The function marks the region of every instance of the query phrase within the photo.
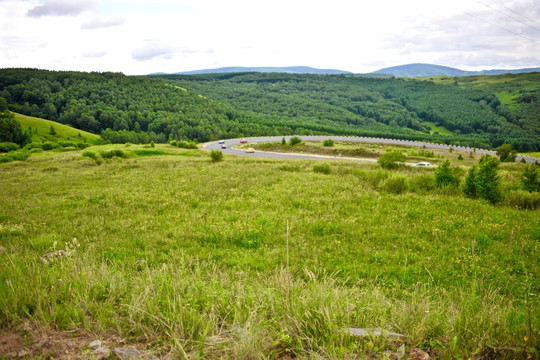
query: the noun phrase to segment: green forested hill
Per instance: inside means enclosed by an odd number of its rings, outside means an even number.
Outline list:
[[[461,85],[465,80],[440,83],[410,79],[381,79],[340,75],[325,75],[266,73],[240,73],[196,75],[164,75],[148,77],[127,76],[117,73],[93,73],[48,71],[32,69],[0,69],[0,96],[6,99],[10,110],[27,115],[45,118],[98,134],[114,142],[164,142],[170,139],[204,141],[243,136],[303,134],[330,134],[393,137],[492,147],[510,142],[519,151],[540,151],[540,128],[536,94],[524,93],[531,87],[519,81],[510,79],[494,88]],[[508,101],[508,91],[522,91],[517,104]],[[539,79],[531,79],[533,86],[538,87]],[[432,127],[443,130],[441,134],[433,133]]]
[[[291,129],[282,129],[263,126],[243,116],[240,120],[233,120],[227,115],[234,110],[229,106],[210,100],[195,93],[166,83],[161,80],[127,76],[116,73],[93,73],[48,71],[31,69],[1,69],[0,74],[0,96],[7,100],[10,110],[23,114],[48,119],[101,135],[106,139],[115,142],[148,142],[152,140],[163,143],[170,138],[203,141],[225,137],[233,137],[243,135],[258,135],[288,133]]]
[[[354,134],[392,133],[388,136],[407,136],[411,138],[429,139],[429,123],[444,127],[453,133],[449,136],[435,136],[430,138],[436,141],[474,143],[495,147],[507,142],[523,152],[540,148],[540,127],[535,126],[540,116],[539,112],[529,111],[527,117],[523,116],[516,122],[495,94],[486,88],[461,87],[453,84],[436,84],[430,81],[339,76],[317,76],[311,75],[243,73],[239,74],[217,74],[193,76],[160,76],[171,82],[242,110],[263,114],[264,118],[287,123],[300,123],[307,128],[316,124],[327,126],[334,132]],[[513,75],[518,78],[523,75]]]

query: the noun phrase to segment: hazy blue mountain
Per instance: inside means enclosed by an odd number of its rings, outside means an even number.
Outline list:
[[[507,73],[519,73],[540,72],[540,68],[513,69],[511,70],[501,70],[497,69],[493,70],[471,71],[467,71],[455,68],[445,66],[430,64],[415,63],[413,64],[409,64],[384,68],[374,72],[371,74],[387,74],[399,77],[411,77],[434,76],[438,75],[455,76],[486,75],[497,75]]]
[[[290,67],[224,67],[212,69],[206,69],[174,73],[181,75],[191,75],[200,74],[219,73],[242,72],[260,72],[264,73],[273,72],[285,73],[308,74],[347,74],[352,75],[352,72],[345,71],[333,69],[321,69],[313,68],[305,66],[294,66]]]

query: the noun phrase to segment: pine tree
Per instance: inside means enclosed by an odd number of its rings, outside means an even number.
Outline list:
[[[500,163],[497,158],[489,155],[483,155],[480,160],[478,172],[476,176],[476,191],[478,196],[491,202],[492,203],[498,203],[502,198],[502,193],[500,187],[500,179],[497,171]]]

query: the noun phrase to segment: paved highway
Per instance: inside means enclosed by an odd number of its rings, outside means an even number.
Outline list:
[[[256,151],[253,153],[247,153],[242,149],[234,149],[231,147],[240,144],[240,139],[230,139],[225,141],[226,149],[221,149],[221,145],[217,141],[204,144],[202,149],[209,150],[220,150],[224,153],[246,156],[285,159],[311,159],[326,160],[330,159],[335,160],[351,160],[374,161],[373,159],[361,159],[355,158],[326,156],[307,154],[279,153]],[[474,151],[473,148],[458,146],[407,140],[401,140],[380,138],[337,136],[298,136],[305,141],[322,141],[329,139],[336,141],[363,142],[368,143],[378,143],[411,146],[424,147],[434,149],[448,149],[452,147],[453,149],[467,152]],[[247,138],[248,144],[252,143],[273,142],[280,142],[284,136],[272,136],[268,137],[257,137]],[[476,153],[487,154],[496,156],[496,152],[492,150],[476,149]],[[526,161],[532,163],[538,159],[529,157],[524,157]],[[286,141],[290,141],[290,136],[285,136]],[[516,160],[520,161],[522,156],[518,156]]]

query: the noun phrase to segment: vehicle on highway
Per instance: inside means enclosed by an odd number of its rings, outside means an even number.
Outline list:
[[[415,164],[413,164],[413,166],[418,167],[431,167],[431,164],[428,162],[419,162]]]
[[[247,143],[248,142],[247,139],[243,138],[240,140],[240,143]]]
[[[225,149],[228,147],[224,144],[221,144],[221,149]]]
[[[244,151],[247,153],[254,153],[255,152],[253,148],[248,148]]]
[[[220,144],[224,144],[225,142],[225,140],[219,140],[218,143]]]

